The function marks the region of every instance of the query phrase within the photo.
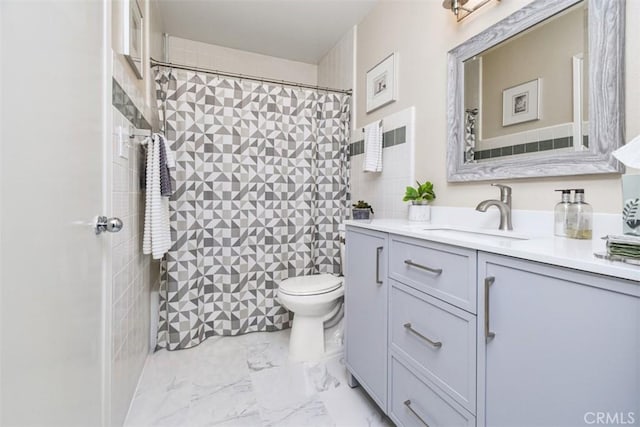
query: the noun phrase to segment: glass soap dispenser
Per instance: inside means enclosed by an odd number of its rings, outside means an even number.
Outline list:
[[[555,206],[554,213],[554,235],[561,237],[567,237],[569,214],[569,209],[571,205],[571,190],[567,189],[562,190],[554,190],[562,193],[561,196],[561,201]]]
[[[575,189],[575,202],[570,204],[567,234],[568,237],[578,239],[592,239],[592,230],[593,212],[592,208],[584,199],[584,189]]]

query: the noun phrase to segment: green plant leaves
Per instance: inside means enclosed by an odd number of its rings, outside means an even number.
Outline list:
[[[405,195],[403,199],[403,201],[405,201],[416,200],[419,196],[418,190],[413,187],[407,185]]]
[[[436,198],[435,193],[433,189],[433,184],[429,181],[427,181],[422,184],[418,181],[416,181],[417,185],[415,188],[410,186],[406,187],[405,194],[402,201],[430,201]]]

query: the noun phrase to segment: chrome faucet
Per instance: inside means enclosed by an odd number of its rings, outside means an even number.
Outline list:
[[[511,187],[505,185],[492,183],[491,185],[500,188],[500,200],[491,199],[482,201],[477,205],[476,210],[484,213],[490,206],[496,206],[500,212],[500,219],[499,230],[513,230],[511,216],[511,195],[512,191]]]

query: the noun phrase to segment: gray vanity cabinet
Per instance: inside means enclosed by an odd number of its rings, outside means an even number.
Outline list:
[[[569,426],[593,424],[600,418],[618,421],[613,424],[640,425],[640,293],[637,282],[598,275],[480,252],[478,260],[478,319],[485,320],[478,323],[478,426]]]
[[[384,411],[387,407],[387,334],[388,280],[387,276],[388,244],[387,234],[373,231],[348,229],[346,235],[345,303],[345,346],[346,366],[351,374]]]
[[[389,234],[389,275],[390,279],[389,298],[389,417],[399,426],[475,426],[476,389],[476,251],[443,244]]]
[[[463,426],[468,427],[573,426],[599,424],[640,425],[640,286],[637,281],[622,279],[435,242],[349,226],[347,231],[346,312],[346,364],[348,369],[397,426]]]
[[[400,236],[390,235],[390,277],[419,291],[427,294],[474,314],[476,313],[476,251],[459,247]]]

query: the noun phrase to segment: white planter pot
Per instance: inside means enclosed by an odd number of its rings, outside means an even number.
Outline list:
[[[408,217],[409,221],[422,222],[430,222],[431,216],[431,205],[417,205],[411,204],[409,207],[409,215]]]

